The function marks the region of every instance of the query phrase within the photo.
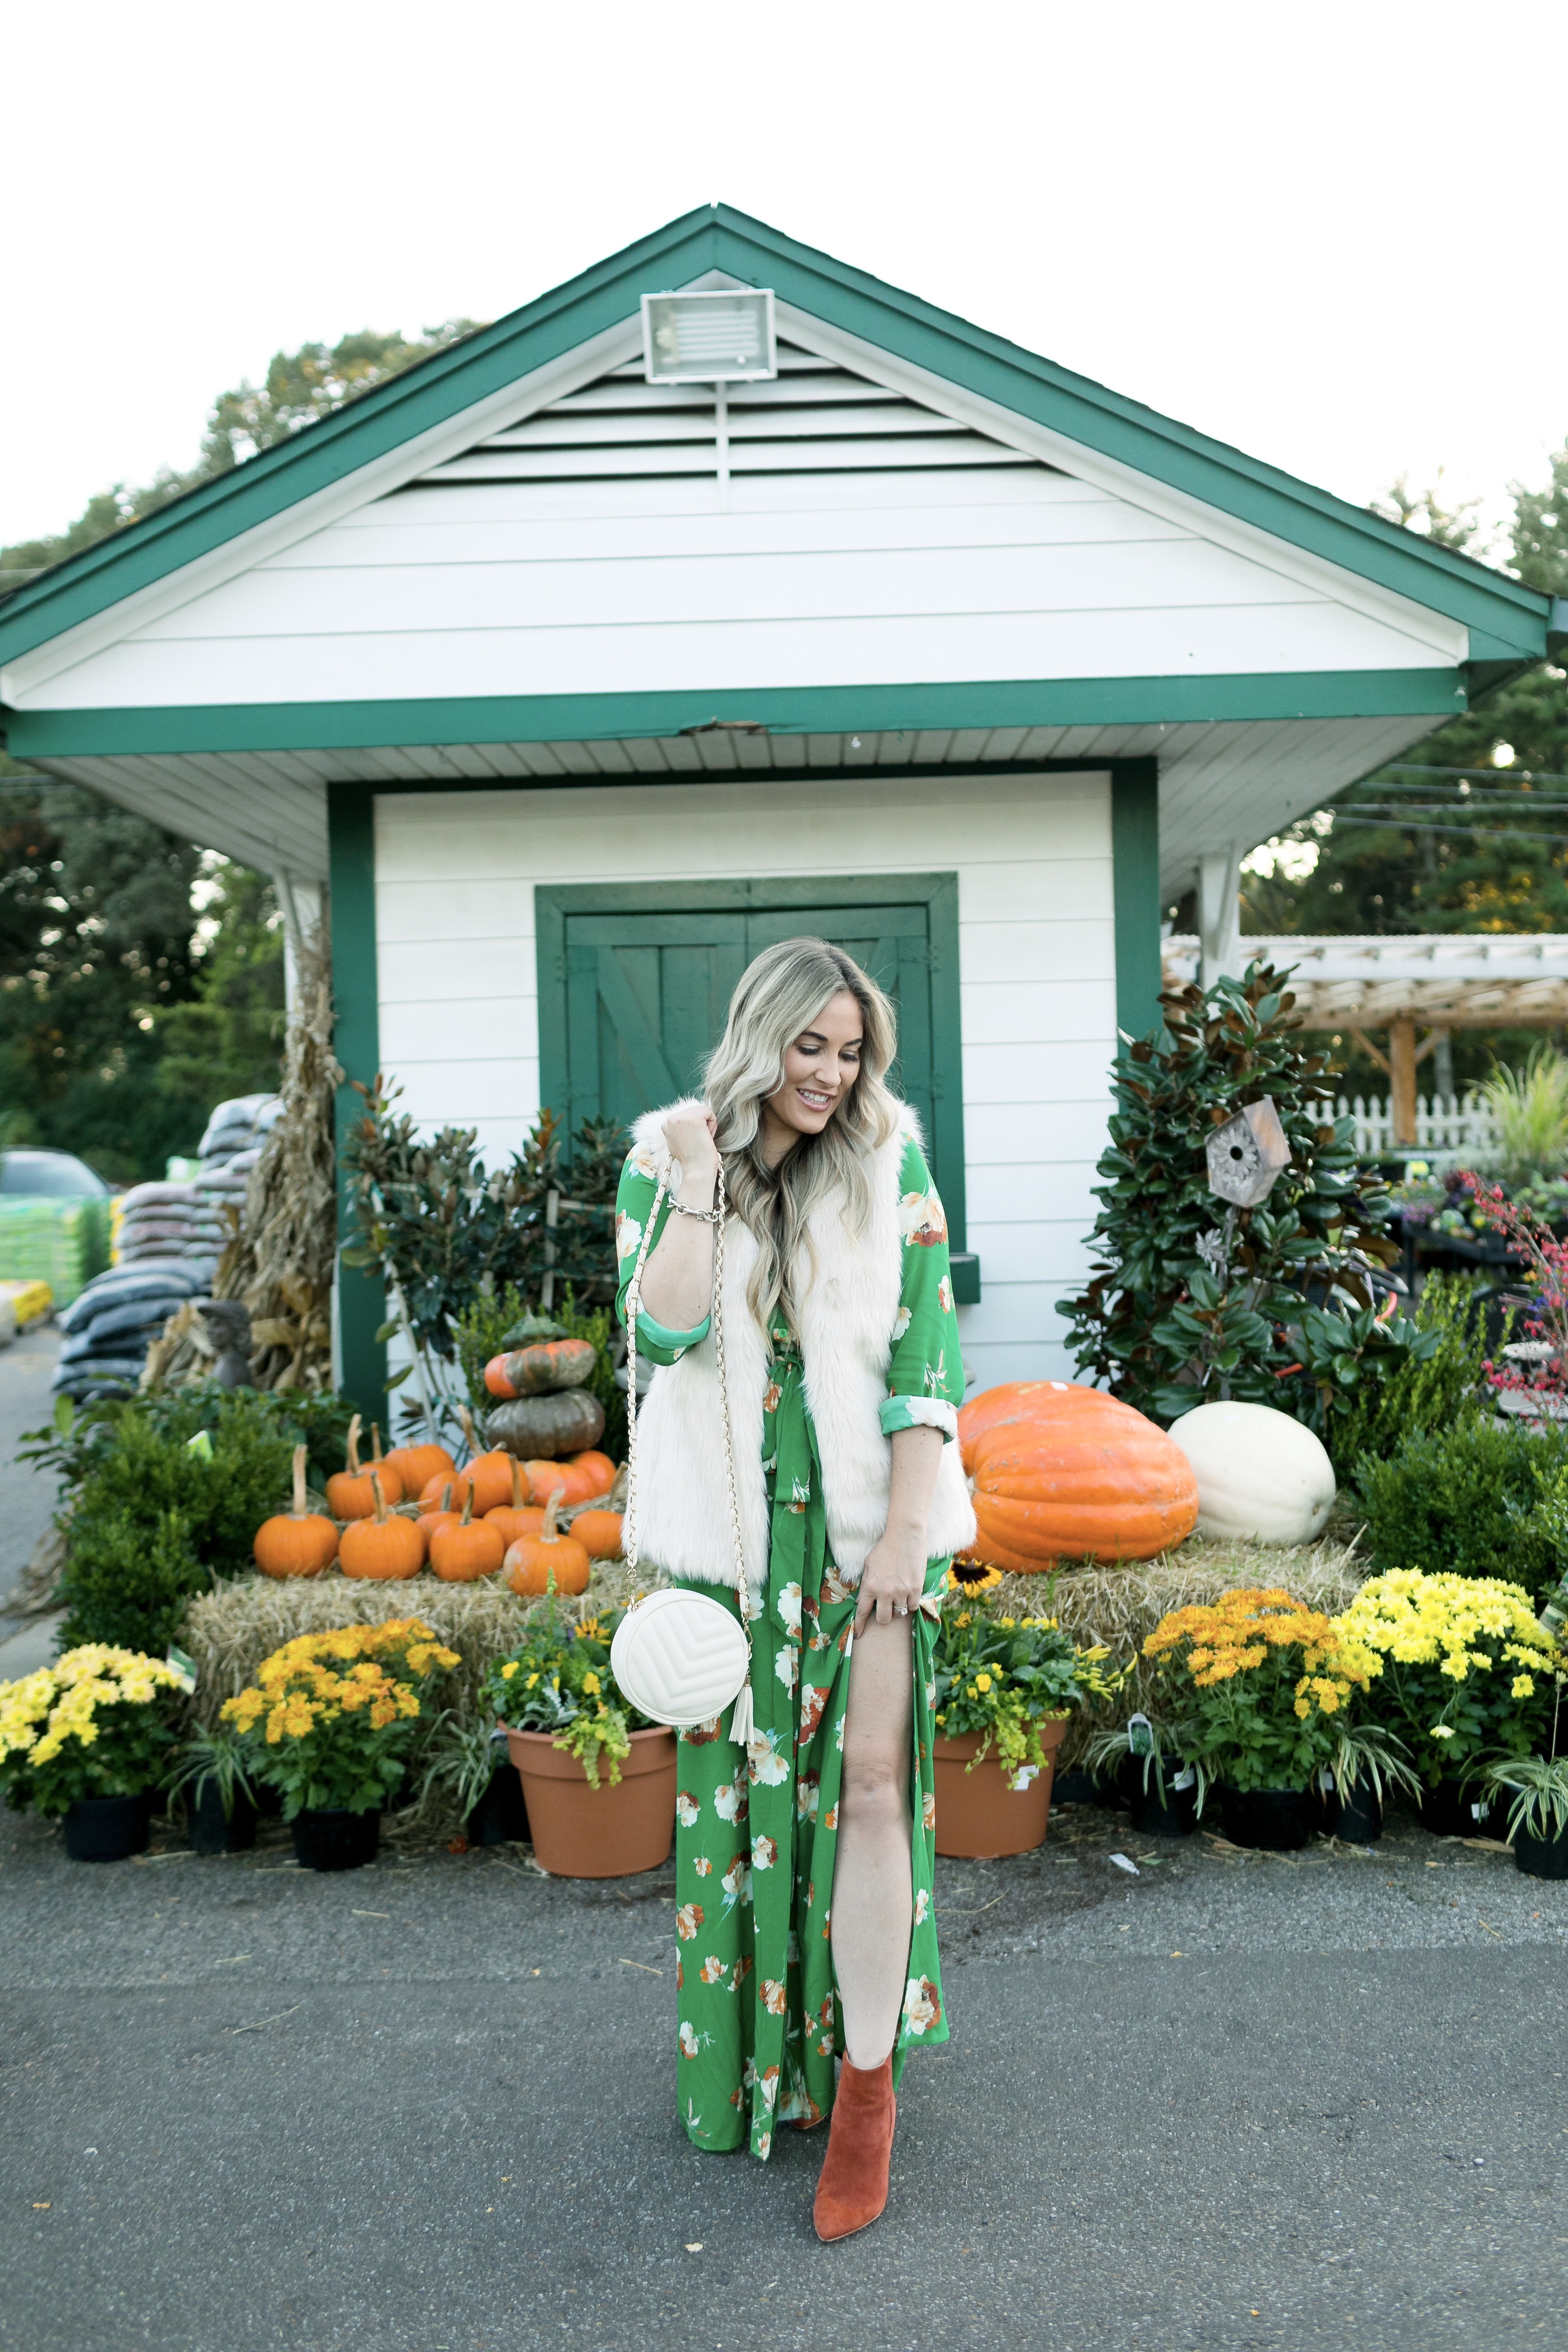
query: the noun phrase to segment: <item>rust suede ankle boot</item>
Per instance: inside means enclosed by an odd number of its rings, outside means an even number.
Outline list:
[[[843,2060],[831,2116],[829,2143],[815,2197],[814,2221],[818,2239],[828,2243],[865,2229],[881,2214],[887,2202],[896,2112],[890,2055],[877,2067],[864,2071]]]

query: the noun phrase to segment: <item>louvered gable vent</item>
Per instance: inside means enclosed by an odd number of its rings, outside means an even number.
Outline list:
[[[1037,461],[859,375],[780,341],[776,379],[726,386],[648,384],[639,362],[621,367],[419,477],[411,488],[502,482],[565,482],[700,476],[851,473],[1034,467]]]

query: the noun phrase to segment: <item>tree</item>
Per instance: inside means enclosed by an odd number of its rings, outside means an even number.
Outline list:
[[[1568,671],[1549,661],[1505,682],[1460,716],[1252,855],[1243,875],[1242,923],[1244,933],[1356,933],[1568,931]],[[1568,593],[1568,449],[1553,457],[1551,482],[1537,491],[1515,484],[1507,566],[1525,582],[1552,593]],[[1446,507],[1440,485],[1415,497],[1402,477],[1375,510],[1462,552],[1472,551],[1479,530],[1472,509]],[[1451,1059],[1456,1085],[1473,1084],[1498,1060],[1520,1062],[1540,1032],[1454,1032]],[[1347,1087],[1381,1093],[1386,1081],[1347,1038],[1335,1044]]]
[[[275,353],[259,389],[247,380],[217,397],[209,412],[198,464],[186,473],[162,467],[151,484],[136,489],[119,484],[95,495],[67,530],[0,549],[0,593],[22,585],[32,576],[165,507],[171,500],[298,432],[420,359],[474,331],[475,321],[453,320],[426,331],[422,340],[406,341],[399,330],[385,333],[367,329],[342,337],[334,346],[309,342],[294,353]]]

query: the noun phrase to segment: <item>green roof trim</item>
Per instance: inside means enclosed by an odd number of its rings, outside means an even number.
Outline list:
[[[668,737],[717,718],[763,725],[770,735],[1055,726],[1114,726],[1402,716],[1450,717],[1468,707],[1465,676],[1450,668],[1412,670],[997,681],[535,697],[12,711],[4,714],[5,745],[15,760],[304,751]]]
[[[781,299],[906,362],[1473,629],[1475,658],[1537,660],[1546,653],[1549,597],[1388,522],[720,205],[686,215],[515,312],[417,364],[327,418],[57,567],[0,603],[0,661],[12,660],[353,472],[636,314],[641,294],[688,282],[711,268],[774,289]]]

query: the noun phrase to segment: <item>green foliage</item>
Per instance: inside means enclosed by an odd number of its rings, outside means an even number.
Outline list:
[[[1552,1753],[1545,1756],[1517,1756],[1493,1761],[1481,1775],[1486,1784],[1504,1797],[1512,1797],[1505,1832],[1509,1842],[1514,1843],[1521,1831],[1544,1843],[1562,1838],[1568,1830],[1568,1756],[1557,1754],[1554,1725]]]
[[[264,1518],[289,1505],[293,1446],[306,1443],[317,1483],[340,1465],[351,1410],[342,1399],[294,1392],[227,1391],[210,1385],[89,1406],[58,1429],[36,1432],[22,1458],[58,1469],[68,1488],[67,1555],[57,1594],[67,1612],[61,1637],[66,1644],[105,1640],[161,1655],[176,1633],[191,1597],[216,1580],[250,1571],[254,1533]],[[190,1441],[203,1432],[208,1446],[193,1450]]]
[[[1058,1307],[1071,1321],[1078,1366],[1142,1412],[1167,1422],[1205,1401],[1232,1397],[1289,1411],[1323,1434],[1367,1382],[1383,1380],[1426,1345],[1405,1321],[1377,1318],[1370,1273],[1393,1259],[1385,1187],[1356,1173],[1350,1120],[1328,1120],[1322,1056],[1308,1055],[1287,1021],[1292,1000],[1274,970],[1254,964],[1242,981],[1222,980],[1206,993],[1194,987],[1164,999],[1171,1019],[1114,1066],[1117,1108],[1095,1192],[1103,1204],[1090,1240],[1097,1259],[1087,1292]],[[1274,1100],[1292,1156],[1263,1204],[1229,1213],[1208,1189],[1205,1147],[1215,1128],[1264,1096]]]
[[[180,1748],[168,1785],[171,1795],[184,1795],[193,1816],[205,1787],[216,1786],[226,1820],[232,1822],[237,1799],[255,1803],[255,1790],[247,1772],[248,1743],[231,1726],[220,1723],[216,1728],[194,1722]]]
[[[1476,1417],[1412,1433],[1386,1458],[1368,1452],[1356,1463],[1356,1482],[1368,1519],[1371,1545],[1379,1572],[1414,1568],[1481,1579],[1503,1577],[1539,1595],[1556,1582],[1562,1572],[1549,1514],[1542,1508],[1568,1465],[1568,1430],[1553,1425],[1538,1432]]]
[[[1538,1039],[1521,1069],[1497,1068],[1480,1090],[1496,1121],[1498,1130],[1497,1173],[1511,1190],[1561,1174],[1568,1164],[1568,1058],[1545,1039]]]
[[[494,1661],[480,1689],[479,1704],[488,1720],[500,1720],[517,1729],[553,1733],[552,1745],[576,1757],[593,1787],[600,1786],[600,1765],[607,1760],[610,1783],[619,1782],[619,1764],[629,1752],[629,1732],[651,1727],[620,1693],[610,1668],[610,1646],[626,1610],[618,1608],[574,1623],[552,1594],[530,1617],[523,1640],[505,1657]]]
[[[1331,1450],[1341,1483],[1354,1476],[1356,1465],[1364,1454],[1386,1459],[1414,1433],[1451,1429],[1479,1414],[1489,1345],[1484,1308],[1476,1299],[1472,1276],[1428,1274],[1410,1319],[1423,1341],[1381,1380],[1363,1382],[1330,1422]],[[1504,1339],[1512,1330],[1513,1312],[1505,1318]]]
[[[613,1218],[622,1139],[612,1122],[585,1123],[574,1142],[569,1164],[558,1120],[547,1108],[510,1165],[489,1173],[478,1157],[476,1129],[444,1129],[426,1142],[409,1116],[393,1114],[397,1089],[385,1092],[379,1078],[372,1089],[360,1086],[367,1113],[350,1131],[345,1156],[355,1200],[356,1227],[343,1261],[352,1265],[385,1265],[397,1280],[417,1345],[449,1364],[458,1354],[457,1326],[479,1299],[537,1301],[546,1269],[552,1268],[558,1291],[568,1285],[592,1306],[613,1300],[616,1274],[613,1244]],[[585,1207],[561,1207],[555,1229],[545,1223],[550,1192]],[[486,1309],[482,1328],[492,1330],[496,1318]]]

